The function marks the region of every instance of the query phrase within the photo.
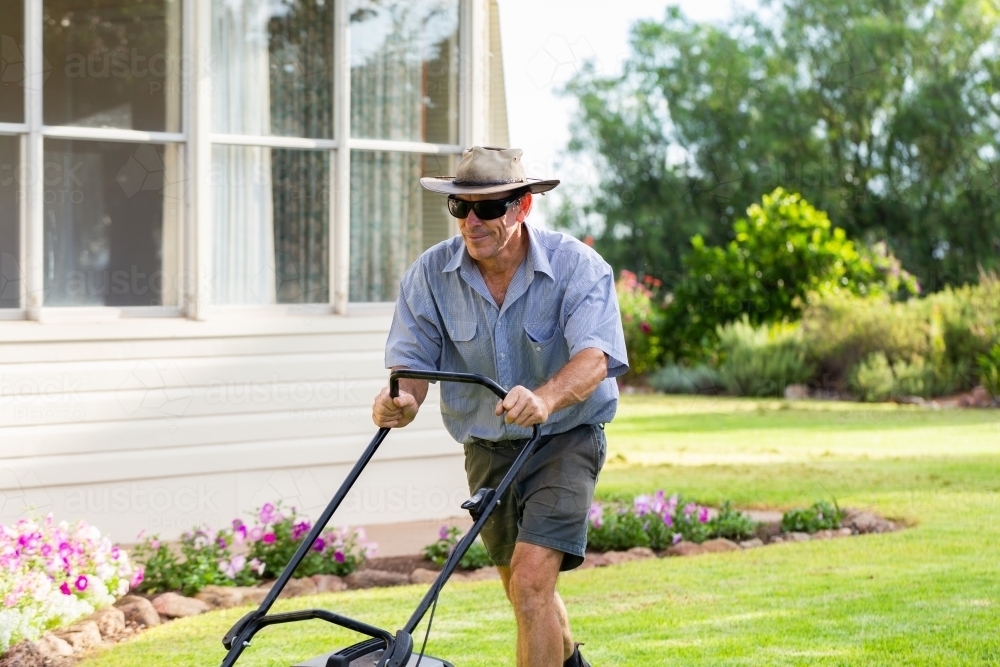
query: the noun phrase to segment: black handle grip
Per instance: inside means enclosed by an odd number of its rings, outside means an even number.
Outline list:
[[[417,379],[431,381],[453,382],[475,384],[485,387],[503,400],[508,392],[501,386],[491,379],[477,374],[448,372],[442,371],[421,371],[406,369],[399,369],[391,372],[389,380],[390,396],[394,398],[399,396],[399,379]]]

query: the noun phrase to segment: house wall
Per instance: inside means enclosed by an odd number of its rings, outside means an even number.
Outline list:
[[[131,542],[140,531],[174,537],[190,526],[208,522],[216,527],[265,502],[279,500],[317,516],[375,432],[370,415],[371,399],[386,382],[382,355],[392,309],[377,305],[343,316],[293,316],[223,319],[204,322],[169,318],[86,323],[5,322],[0,328],[0,490],[4,521],[21,514],[26,506],[67,519],[84,517],[121,542]],[[458,504],[467,497],[461,447],[448,436],[442,425],[434,389],[415,423],[390,434],[336,518],[335,524],[376,524],[460,515]]]

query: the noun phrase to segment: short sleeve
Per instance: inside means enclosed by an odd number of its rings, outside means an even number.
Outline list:
[[[419,263],[410,268],[402,280],[386,345],[385,358],[386,369],[401,366],[417,370],[437,370],[441,358],[442,340],[438,316],[432,301],[430,291],[422,275]]]
[[[584,348],[599,348],[608,355],[607,377],[618,377],[628,371],[628,365],[624,334],[612,274],[611,267],[597,256],[593,257],[583,256],[575,269],[569,283],[564,303],[565,313],[564,334],[568,344],[571,358]]]

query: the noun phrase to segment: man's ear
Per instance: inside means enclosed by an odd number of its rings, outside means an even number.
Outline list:
[[[521,199],[517,215],[517,219],[519,222],[523,222],[530,212],[533,205],[533,200],[532,193],[528,192]]]

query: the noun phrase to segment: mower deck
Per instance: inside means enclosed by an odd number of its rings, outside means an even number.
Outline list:
[[[383,653],[383,649],[377,649],[376,651],[356,658],[349,663],[349,667],[373,667],[377,664]],[[307,660],[296,664],[292,667],[327,667],[329,658],[337,653],[331,652]],[[455,667],[450,663],[431,656],[425,656],[420,661],[420,667]],[[418,653],[413,653],[410,657],[406,667],[415,667],[420,656]]]

